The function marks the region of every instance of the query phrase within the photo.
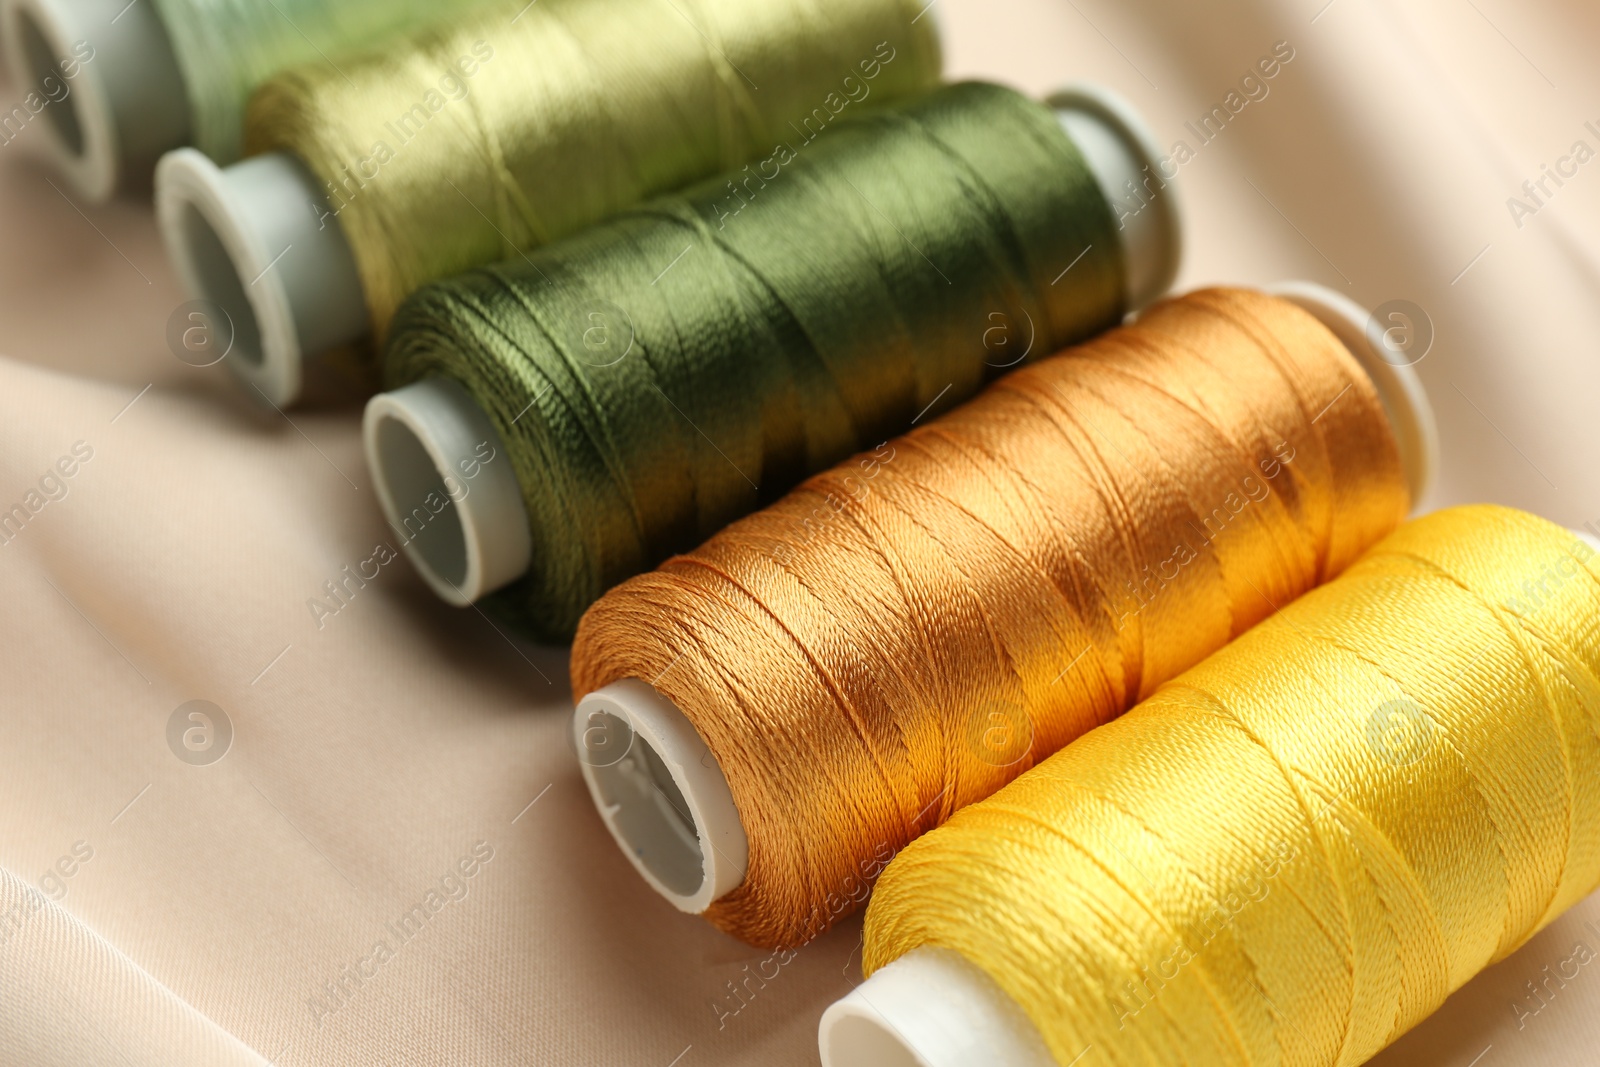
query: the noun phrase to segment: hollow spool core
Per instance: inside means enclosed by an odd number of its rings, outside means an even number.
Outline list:
[[[271,404],[281,407],[299,397],[303,380],[302,351],[322,352],[363,338],[368,328],[364,296],[354,257],[315,178],[295,157],[281,153],[259,155],[221,169],[197,149],[185,148],[164,155],[156,171],[156,208],[164,244],[188,295],[218,305],[232,325],[233,346],[224,363]]]
[[[37,148],[82,196],[94,202],[106,202],[118,189],[147,179],[162,154],[190,140],[190,106],[167,32],[153,4],[111,0],[0,0],[0,35],[4,40],[7,64],[19,88],[48,100],[28,125],[41,127],[27,136],[38,138]],[[72,78],[65,77],[64,62],[78,66]]]

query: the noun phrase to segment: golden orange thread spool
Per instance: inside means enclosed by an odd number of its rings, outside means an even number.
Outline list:
[[[1006,377],[969,405],[812,480],[777,504],[605,596],[583,619],[573,652],[573,691],[586,694],[577,722],[587,778],[609,825],[646,878],[677,903],[753,944],[799,945],[859,903],[888,855],[1095,726],[1110,720],[1286,602],[1335,575],[1402,520],[1409,506],[1403,462],[1378,392],[1342,342],[1312,316],[1287,301],[1241,290],[1207,290],[1156,307],[1135,324]],[[719,788],[737,819],[714,818]]]

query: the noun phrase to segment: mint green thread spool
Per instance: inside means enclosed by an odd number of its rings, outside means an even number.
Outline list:
[[[451,16],[484,0],[170,0],[5,0],[0,6],[0,30],[6,41],[8,65],[29,87],[42,87],[51,100],[39,118],[48,157],[81,195],[98,202],[147,180],[162,153],[190,143],[223,165],[240,158],[243,148],[243,118],[249,94],[272,73],[303,63],[321,63],[335,70],[342,54],[397,32]]]

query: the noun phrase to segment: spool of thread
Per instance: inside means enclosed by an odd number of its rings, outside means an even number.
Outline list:
[[[234,323],[234,353],[225,362],[277,405],[300,395],[305,360],[371,338],[379,347],[400,301],[424,283],[528,252],[650,198],[766,157],[779,142],[811,137],[840,118],[925,89],[937,83],[942,65],[935,21],[912,0],[542,0],[537,4],[505,0],[362,56],[342,57],[337,72],[312,63],[272,78],[257,91],[247,115],[247,161],[221,170],[198,152],[176,152],[163,159],[157,174],[157,206],[169,255],[190,292],[221,305]]]
[[[398,316],[384,364],[389,391],[368,404],[366,450],[381,504],[414,564],[443,598],[463,606],[505,585],[495,602],[540,638],[568,641],[582,612],[609,587],[689,547],[814,473],[970,395],[1007,367],[1105,329],[1167,287],[1178,264],[1177,216],[1164,200],[1118,225],[1112,192],[1142,173],[1148,145],[1120,104],[1086,91],[1063,93],[1050,108],[998,86],[970,82],[840,124],[759,177],[720,178],[632,211],[559,245],[421,289]]]
[[[968,405],[811,481],[768,510],[736,523],[696,550],[611,591],[582,619],[573,652],[574,729],[586,782],[608,828],[645,880],[675,904],[758,946],[796,947],[860,902],[888,856],[1087,731],[1111,719],[1284,604],[1339,572],[1404,518],[1409,496],[1423,494],[1437,448],[1428,404],[1410,368],[1390,366],[1365,340],[1366,313],[1332,292],[1299,284],[1279,298],[1238,290],[1208,290],[1155,306],[1136,323],[1005,377]]]
[[[824,1015],[819,1033],[824,1067],[1046,1067],[1074,1062],[1361,1064],[1391,1043],[1483,968],[1508,955],[1600,883],[1600,553],[1572,533],[1521,512],[1481,505],[1436,513],[1405,526],[1332,583],[1300,599],[1162,689],[1126,716],[1081,740],[908,847],[886,869],[867,912],[863,957],[870,979]]]
[[[190,143],[218,162],[228,164],[241,156],[243,115],[250,92],[273,72],[303,63],[320,63],[332,71],[341,54],[390,34],[456,13],[481,0],[273,0],[269,3],[243,0],[0,0],[0,26],[6,43],[8,67],[26,86],[40,90],[49,103],[41,107],[46,155],[82,196],[98,202],[148,178],[162,154]]]

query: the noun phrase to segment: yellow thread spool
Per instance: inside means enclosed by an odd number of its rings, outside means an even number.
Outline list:
[[[1474,507],[1441,512],[1401,528],[1334,582],[1303,597],[1168,685],[1122,719],[1094,732],[905,849],[883,875],[868,913],[863,965],[880,976],[823,1018],[824,1062],[832,1067],[912,1063],[905,1045],[937,1036],[923,1063],[960,1063],[987,1003],[1007,1052],[984,1040],[981,1062],[1015,1064],[1091,1062],[1124,1064],[1213,1063],[1339,1065],[1364,1063],[1486,966],[1510,953],[1600,883],[1600,561],[1591,545],[1542,520],[1504,508]],[[899,989],[918,970],[919,1003],[909,1009]]]

